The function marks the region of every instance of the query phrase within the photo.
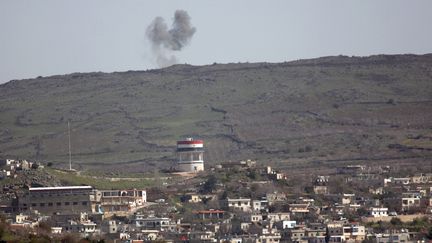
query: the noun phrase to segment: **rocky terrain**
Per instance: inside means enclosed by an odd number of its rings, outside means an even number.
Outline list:
[[[120,72],[114,73],[77,73],[23,80],[14,80],[0,86],[0,158],[22,158],[53,163],[55,167],[66,167],[68,160],[68,143],[67,122],[71,121],[71,139],[73,164],[77,169],[137,171],[150,171],[156,168],[168,168],[173,164],[176,140],[188,136],[204,139],[206,148],[206,161],[211,164],[229,160],[252,159],[276,163],[280,166],[303,163],[325,163],[357,161],[370,161],[401,162],[414,159],[417,163],[430,163],[432,154],[432,54],[422,55],[381,55],[366,57],[329,57],[281,63],[258,63],[216,64],[204,66],[177,65],[157,70]]]

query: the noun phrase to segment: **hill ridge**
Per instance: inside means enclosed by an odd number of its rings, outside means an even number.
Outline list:
[[[162,69],[142,71],[77,73],[13,81],[0,85],[0,157],[17,157],[51,162],[60,167],[67,161],[66,124],[69,119],[72,123],[72,145],[75,164],[90,169],[105,169],[140,170],[144,171],[156,167],[169,168],[175,160],[174,149],[176,140],[187,135],[206,139],[206,159],[211,165],[222,161],[254,158],[281,163],[297,160],[303,161],[328,160],[363,157],[367,154],[374,157],[400,158],[413,156],[417,158],[430,156],[431,119],[432,81],[432,54],[416,55],[377,55],[366,57],[333,56],[279,63],[245,63],[196,66],[181,64]],[[120,166],[131,161],[133,166]],[[413,139],[412,135],[421,135],[420,139]]]

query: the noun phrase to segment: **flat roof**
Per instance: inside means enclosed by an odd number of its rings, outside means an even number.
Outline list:
[[[198,214],[205,214],[220,213],[225,213],[225,211],[221,210],[199,210],[197,211],[193,211],[193,213]]]
[[[92,186],[61,186],[57,187],[37,187],[29,188],[29,191],[40,191],[57,190],[76,190],[89,189],[93,189]]]

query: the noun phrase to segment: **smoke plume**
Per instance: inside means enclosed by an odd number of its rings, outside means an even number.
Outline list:
[[[156,62],[159,67],[165,67],[177,63],[177,59],[173,52],[177,51],[181,51],[182,48],[188,44],[196,31],[196,28],[192,27],[190,21],[190,17],[186,11],[182,10],[177,10],[175,13],[171,29],[170,30],[162,17],[156,17],[148,27],[147,26],[146,35],[152,45],[152,51],[155,56]]]

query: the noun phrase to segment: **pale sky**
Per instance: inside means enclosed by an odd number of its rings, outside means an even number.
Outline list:
[[[77,72],[143,70],[157,68],[150,51],[150,45],[145,36],[146,28],[155,17],[161,16],[170,24],[176,9],[186,10],[191,17],[192,24],[197,30],[189,45],[176,55],[180,62],[196,65],[237,62],[278,62],[332,55],[348,55],[365,56],[375,54],[403,54],[408,53],[423,54],[432,52],[432,1],[402,0],[309,0],[287,1],[223,0],[169,1],[157,0],[153,1],[123,0],[33,0],[0,0],[0,84],[11,80]]]

